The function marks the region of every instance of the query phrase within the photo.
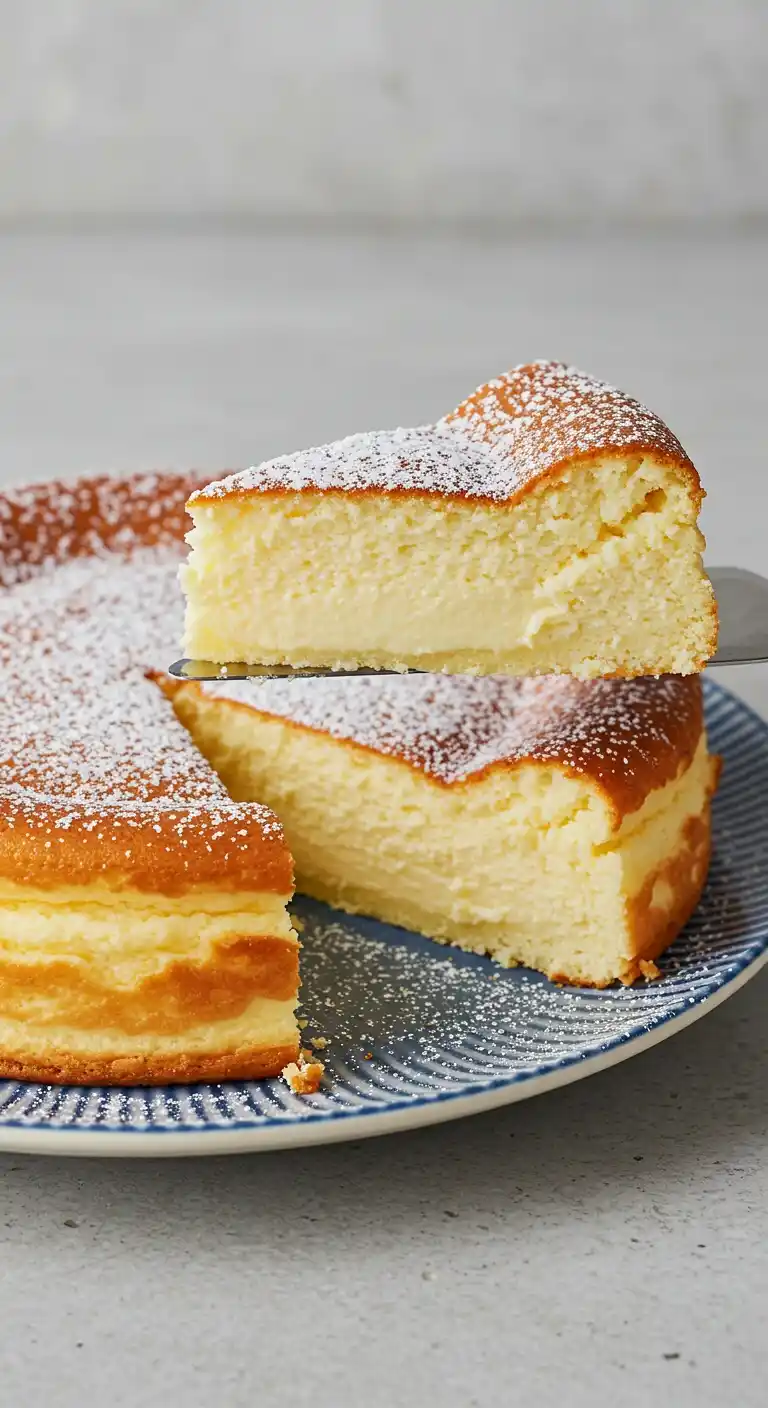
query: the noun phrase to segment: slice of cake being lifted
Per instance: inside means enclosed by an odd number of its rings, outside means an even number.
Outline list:
[[[717,621],[713,592],[701,564],[702,538],[696,523],[703,493],[694,466],[666,424],[636,401],[562,364],[541,362],[521,367],[487,384],[435,426],[360,435],[273,461],[210,485],[191,496],[188,507],[194,523],[183,581],[187,597],[185,655],[196,659],[343,668],[361,667],[517,675],[563,673],[584,677],[697,672],[716,649]]]
[[[671,942],[694,909],[706,878],[710,843],[710,802],[719,764],[707,751],[699,678],[605,680],[436,677],[296,681],[265,685],[163,682],[180,718],[235,800],[261,799],[280,815],[295,862],[299,889],[349,911],[368,914],[512,964],[521,963],[571,983],[600,986],[654,974],[653,961]]]

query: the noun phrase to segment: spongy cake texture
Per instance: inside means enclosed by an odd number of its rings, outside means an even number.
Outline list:
[[[295,860],[299,888],[353,912],[367,913],[492,956],[506,964],[525,963],[561,980],[594,985],[634,980],[676,935],[697,901],[706,875],[710,840],[709,800],[717,777],[717,761],[708,755],[698,677],[585,682],[559,677],[531,680],[439,676],[263,684],[169,684],[178,713],[235,798],[263,797],[281,814]]]
[[[293,890],[292,848],[302,887],[324,898],[576,982],[630,981],[674,936],[697,899],[706,870],[714,763],[706,754],[698,679],[598,682],[443,677],[302,684],[216,692],[166,677],[182,621],[177,569],[183,550],[185,477],[168,475],[21,489],[0,497],[0,737],[0,1074],[55,1081],[119,1083],[246,1078],[276,1073],[297,1056],[298,941],[285,908]]]
[[[201,660],[518,674],[568,673],[583,677],[698,672],[716,648],[716,609],[700,560],[703,541],[696,523],[703,493],[695,469],[674,435],[657,416],[623,393],[558,363],[533,363],[490,382],[435,426],[358,435],[264,464],[208,486],[191,497],[191,556],[182,573],[187,599],[185,653]]]

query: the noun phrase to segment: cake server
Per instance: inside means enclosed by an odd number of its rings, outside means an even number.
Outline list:
[[[708,663],[712,665],[736,665],[768,663],[768,579],[746,569],[727,566],[708,568],[708,574],[715,591],[719,616],[719,640],[717,653]],[[240,662],[219,663],[184,658],[169,665],[169,673],[177,678],[203,681],[220,680],[275,679],[368,676],[402,673],[384,669],[333,670],[314,667],[292,667],[288,665],[263,665]],[[403,673],[424,673],[410,670]]]

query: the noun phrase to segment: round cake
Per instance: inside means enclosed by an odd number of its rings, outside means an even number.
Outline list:
[[[535,681],[434,677],[205,687],[173,681],[163,672],[178,653],[183,611],[177,571],[184,552],[185,502],[197,481],[171,474],[21,488],[0,496],[0,981],[0,1075],[57,1082],[140,1083],[250,1078],[276,1074],[300,1056],[296,1016],[299,946],[287,909],[293,888],[293,854],[301,888],[351,911],[363,911],[512,963],[525,962],[563,981],[602,985],[653,974],[653,959],[672,940],[698,899],[706,875],[716,763],[706,751],[699,677],[578,682],[565,677]]]

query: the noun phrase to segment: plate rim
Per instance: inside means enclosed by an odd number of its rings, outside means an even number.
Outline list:
[[[768,962],[768,937],[760,951],[737,967],[737,971],[704,998],[660,1020],[649,1030],[625,1034],[609,1047],[581,1057],[567,1057],[545,1071],[540,1068],[510,1077],[492,1078],[489,1084],[473,1091],[444,1091],[432,1096],[361,1111],[321,1113],[264,1124],[239,1123],[225,1128],[208,1127],[198,1130],[76,1129],[59,1126],[31,1127],[18,1122],[0,1126],[0,1153],[24,1153],[67,1157],[134,1158],[195,1157],[274,1151],[370,1138],[427,1127],[483,1113],[561,1088],[610,1068],[657,1045],[706,1016],[751,981]]]
[[[201,1128],[158,1126],[147,1128],[30,1124],[22,1117],[0,1121],[0,1153],[48,1154],[75,1157],[194,1157],[257,1152],[360,1139],[421,1128],[502,1107],[569,1084],[609,1068],[658,1044],[706,1015],[753,979],[768,961],[768,930],[744,945],[740,955],[723,965],[704,993],[693,1000],[681,993],[663,1015],[637,1022],[604,1044],[596,1044],[508,1075],[495,1075],[467,1086],[405,1097],[361,1108],[323,1110],[310,1107],[301,1114],[287,1114],[262,1121],[236,1120],[220,1126],[212,1123]],[[705,681],[705,692],[723,700],[768,739],[768,721],[737,695],[712,679]]]

